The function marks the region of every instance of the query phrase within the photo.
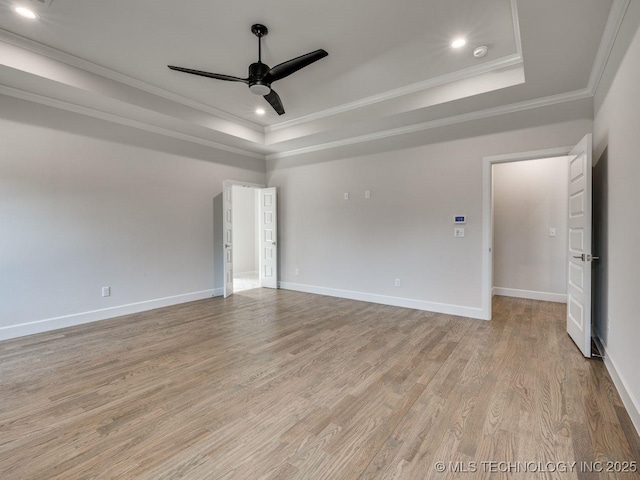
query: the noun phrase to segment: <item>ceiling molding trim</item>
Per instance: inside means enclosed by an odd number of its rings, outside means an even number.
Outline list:
[[[486,109],[453,116],[421,123],[349,138],[288,151],[280,152],[266,155],[266,160],[272,160],[320,151],[329,149],[378,140],[395,136],[404,135],[435,128],[453,125],[466,122],[518,112],[593,97],[592,93],[587,88],[574,91]]]
[[[266,155],[238,148],[215,142],[191,135],[113,114],[45,96],[17,89],[4,85],[0,85],[0,94],[56,108],[78,114],[83,115],[142,130],[185,141],[190,142],[244,156],[264,160]]]
[[[516,65],[523,62],[521,34],[518,15],[517,0],[510,0],[514,38],[516,49],[515,53],[480,65],[463,69],[420,82],[355,101],[286,121],[264,127],[264,134],[299,125],[385,101],[405,95],[429,89],[441,85],[469,78],[492,71]]]
[[[613,0],[611,8],[598,50],[596,56],[589,79],[587,88],[594,96],[597,91],[599,86],[622,23],[631,0]]]
[[[517,0],[510,0],[514,33],[514,38],[516,45],[516,53],[520,55],[521,59],[523,57],[522,52],[523,52],[522,48],[521,31],[520,32],[519,18],[517,4]]]
[[[265,127],[265,134],[291,127],[354,110],[402,96],[430,89],[438,86],[463,80],[486,73],[522,63],[522,57],[518,52],[477,66],[470,67],[399,88],[352,102],[344,104],[297,118]]]
[[[102,66],[26,38],[0,28],[0,40],[12,45],[69,65],[129,86],[183,105],[202,112],[246,127],[264,134],[264,127],[229,113],[150,84]]]

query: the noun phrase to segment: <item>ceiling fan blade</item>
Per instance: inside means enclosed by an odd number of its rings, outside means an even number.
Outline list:
[[[196,70],[180,67],[169,65],[167,66],[173,70],[182,72],[221,80],[248,83],[248,79],[244,79],[237,77]]]
[[[269,71],[263,80],[269,83],[284,78],[301,69],[329,55],[325,50],[320,49],[313,52],[303,55],[282,63],[270,69]]]
[[[274,90],[271,90],[269,94],[263,96],[270,104],[273,108],[279,115],[283,115],[285,113],[283,105],[279,96]]]

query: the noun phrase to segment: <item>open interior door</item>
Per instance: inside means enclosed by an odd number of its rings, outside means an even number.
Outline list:
[[[592,135],[588,134],[576,145],[569,155],[569,201],[568,237],[567,306],[567,331],[585,357],[591,357],[591,276],[592,272],[591,262],[594,258],[591,251],[592,245]]]
[[[225,299],[233,293],[233,246],[232,242],[233,238],[232,225],[232,189],[231,185],[225,184],[223,188],[223,241],[224,259],[223,263],[224,277],[224,283],[223,294]]]
[[[277,193],[275,187],[259,189],[259,204],[260,236],[259,240],[260,256],[259,264],[260,270],[260,283],[262,287],[273,288],[278,288],[278,267],[277,244]]]

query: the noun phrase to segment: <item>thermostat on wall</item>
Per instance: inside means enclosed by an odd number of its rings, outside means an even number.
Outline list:
[[[457,224],[465,224],[466,222],[466,216],[464,215],[458,215],[454,216],[454,223]]]

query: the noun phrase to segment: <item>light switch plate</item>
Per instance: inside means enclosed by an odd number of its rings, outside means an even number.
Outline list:
[[[465,235],[465,229],[462,227],[458,227],[454,229],[454,237],[457,238],[463,238]]]

